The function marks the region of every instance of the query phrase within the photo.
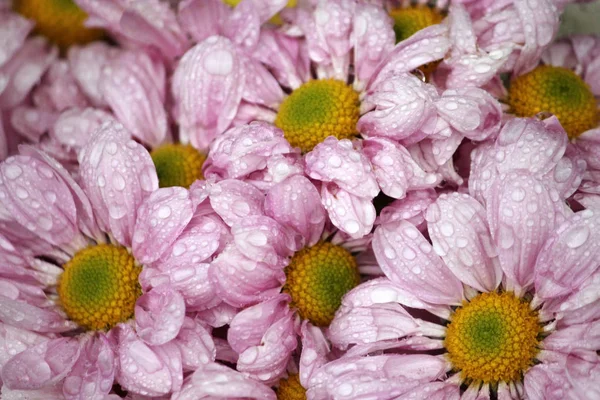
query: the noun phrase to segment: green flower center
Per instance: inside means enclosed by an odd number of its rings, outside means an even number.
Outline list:
[[[58,286],[58,292],[61,303],[69,318],[88,330],[108,330],[120,322],[124,322],[133,316],[136,300],[142,294],[138,279],[141,268],[130,253],[124,248],[111,245],[97,245],[81,250],[67,263],[63,266],[64,270]]]
[[[276,392],[278,400],[306,400],[306,389],[301,385],[298,374],[291,374],[288,378],[280,380]]]
[[[426,5],[413,5],[415,6],[402,7],[391,10],[390,15],[394,21],[394,29],[396,36],[396,43],[405,40],[420,30],[432,25],[441,23],[444,18],[443,14],[437,10]]]
[[[292,299],[291,306],[297,310],[301,318],[308,320],[315,325],[324,327],[329,325],[341,303],[341,298],[361,281],[356,261],[350,252],[339,246],[326,242],[320,242],[313,246],[296,252],[285,270],[286,276],[286,283],[283,288],[283,292],[289,294]]]
[[[496,383],[501,381],[512,382],[521,379],[524,373],[533,363],[534,358],[538,352],[538,336],[542,330],[536,312],[531,310],[528,303],[519,299],[509,292],[499,293],[481,293],[456,310],[447,329],[445,344],[447,355],[455,370],[460,371],[461,377],[468,382]]]
[[[550,112],[557,117],[570,138],[576,138],[582,133],[597,126],[600,120],[597,103],[595,98],[589,87],[578,75],[566,68],[543,65],[526,74],[518,77],[511,82],[508,92],[508,102],[514,115],[525,117],[531,117],[541,112]]]
[[[88,43],[100,39],[104,36],[104,32],[99,29],[89,29],[83,25],[88,16],[71,0],[13,0],[13,7],[14,11],[35,22],[35,32],[44,36],[57,45],[64,51],[71,45]]]
[[[202,166],[206,158],[203,154],[190,145],[174,144],[167,144],[156,149],[150,154],[155,165],[160,187],[167,187],[178,186],[187,188],[198,179],[203,179]]]
[[[359,118],[359,100],[358,93],[345,83],[338,80],[327,79],[309,81],[294,91],[282,102],[274,124],[283,130],[285,136],[292,146],[300,148],[304,153],[311,150],[329,136],[334,136],[339,139],[350,138],[357,134],[356,125]]]

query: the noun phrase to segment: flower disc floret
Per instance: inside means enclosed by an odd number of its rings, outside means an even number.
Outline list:
[[[168,187],[179,186],[187,188],[198,179],[203,179],[202,166],[207,157],[190,145],[174,144],[166,144],[151,152],[151,157],[155,165],[160,187]]]
[[[102,38],[104,34],[102,30],[98,29],[91,29],[84,26],[84,23],[88,15],[75,4],[73,0],[13,0],[13,7],[14,11],[35,22],[35,32],[44,36],[64,50],[72,45],[88,43]]]
[[[441,23],[444,18],[444,15],[436,9],[425,5],[416,5],[397,8],[390,11],[390,15],[394,21],[394,29],[396,37],[396,43],[405,40],[420,30],[432,25]]]
[[[350,138],[357,134],[356,124],[359,118],[359,97],[357,92],[344,82],[332,79],[309,81],[295,90],[282,102],[274,124],[283,130],[285,137],[292,146],[300,148],[303,152],[307,152],[330,136],[334,136],[339,139]]]
[[[566,68],[543,65],[526,74],[518,77],[511,82],[508,92],[508,102],[513,114],[523,117],[531,117],[541,112],[548,112],[554,114],[558,119],[570,138],[576,138],[582,133],[597,126],[600,119],[595,97],[587,84],[577,75],[572,71]]]
[[[530,309],[529,303],[518,298],[511,292],[498,293],[497,292],[479,294],[469,302],[465,301],[454,313],[448,326],[445,341],[445,346],[454,369],[460,372],[462,378],[469,382],[495,383],[500,382],[512,382],[521,379],[525,371],[531,366],[538,351],[538,336],[542,329],[536,312]]]
[[[295,253],[285,270],[286,276],[286,283],[283,288],[283,292],[288,293],[292,298],[291,307],[297,309],[301,318],[308,320],[315,325],[324,327],[329,325],[341,303],[341,298],[361,281],[356,260],[348,250],[328,242],[321,242],[311,247],[303,249]]]
[[[120,322],[124,322],[133,316],[136,300],[141,294],[141,289],[137,279],[142,269],[136,262],[133,256],[124,248],[111,245],[99,245],[86,248],[80,251],[68,262],[63,266],[64,270],[58,286],[58,292],[61,304],[69,318],[84,328],[91,330],[108,330]]]
[[[306,400],[306,391],[300,382],[298,374],[292,374],[287,378],[279,380],[279,385],[276,391],[278,400]]]

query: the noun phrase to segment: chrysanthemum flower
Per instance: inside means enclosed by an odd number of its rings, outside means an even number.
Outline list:
[[[215,359],[215,348],[208,330],[200,321],[186,317],[186,304],[208,303],[213,300],[201,301],[203,289],[184,280],[194,273],[194,265],[208,259],[220,246],[219,223],[204,210],[197,212],[198,201],[184,188],[158,189],[158,179],[150,156],[141,145],[131,140],[121,125],[110,123],[102,126],[96,137],[81,150],[79,167],[81,186],[77,185],[64,168],[45,154],[31,147],[22,147],[21,154],[10,158],[1,164],[0,203],[2,207],[2,233],[8,240],[3,243],[3,258],[20,273],[2,273],[7,290],[0,295],[0,319],[7,334],[2,336],[10,357],[2,357],[3,396],[19,396],[19,390],[43,390],[54,388],[68,399],[101,398],[110,391],[114,381],[126,390],[143,395],[160,396],[181,389],[184,370],[192,370]],[[153,276],[148,270],[156,270],[155,275],[167,275],[161,280],[142,280],[140,275]]]
[[[373,246],[376,257],[386,277],[364,283],[346,295],[329,329],[329,339],[342,349],[354,345],[341,359],[323,365],[308,381],[308,396],[315,399],[367,396],[380,399],[440,397],[449,398],[525,398],[529,399],[592,398],[599,392],[600,359],[597,354],[600,344],[594,336],[598,317],[598,295],[588,295],[596,290],[600,261],[597,233],[600,222],[597,209],[574,213],[565,206],[553,181],[539,179],[529,169],[552,171],[560,177],[567,170],[560,167],[560,148],[547,147],[543,157],[531,145],[544,139],[530,130],[521,136],[522,128],[513,136],[499,136],[497,154],[505,154],[496,166],[498,172],[485,194],[486,206],[466,194],[443,194],[426,210],[428,240],[411,222],[401,220],[383,224],[374,231]]]

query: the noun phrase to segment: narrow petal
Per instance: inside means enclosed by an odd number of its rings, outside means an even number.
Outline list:
[[[462,399],[459,386],[453,383],[443,382],[434,382],[425,384],[409,391],[396,399],[398,400],[457,400]]]
[[[158,188],[158,180],[153,162],[149,154],[143,146],[129,139],[129,135],[122,125],[113,123],[108,123],[101,128],[92,140],[82,150],[79,156],[82,186],[89,198],[100,224],[105,230],[109,230],[120,243],[127,246],[131,246],[134,227],[137,216],[137,210],[145,198],[151,193]]]
[[[600,346],[600,320],[588,323],[568,326],[560,329],[552,333],[544,339],[543,344],[544,349],[547,349],[560,352],[566,355],[577,352],[579,350],[590,350],[595,352]]]
[[[551,298],[568,294],[577,289],[597,270],[600,253],[600,240],[598,228],[600,221],[600,214],[591,210],[585,210],[575,214],[550,235],[547,241],[540,250],[540,254],[535,265],[535,280],[536,294],[542,298]]]
[[[170,341],[177,336],[185,318],[185,304],[182,295],[166,285],[155,288],[144,294],[136,300],[135,313],[135,324],[137,335],[149,345],[161,345]]]
[[[579,188],[586,170],[586,162],[583,155],[580,152],[574,145],[569,143],[563,157],[559,159],[553,171],[548,172],[545,177],[553,183],[555,188],[559,191],[561,198],[568,198]]]
[[[216,354],[217,350],[211,334],[204,326],[197,321],[190,318],[186,317],[180,330],[177,337],[173,341],[179,348],[181,353],[183,370],[195,370],[202,365],[215,361]]]
[[[39,389],[45,386],[50,386],[64,379],[71,370],[79,357],[81,344],[77,338],[59,338],[43,342],[31,348],[20,353],[8,361],[3,367],[1,376],[3,383],[11,389],[24,390]]]
[[[314,326],[307,321],[304,321],[301,328],[302,350],[299,365],[299,371],[300,381],[303,386],[307,387],[313,373],[327,362],[327,356],[330,350],[329,344],[321,328]]]
[[[174,72],[172,90],[176,108],[175,117],[180,126],[183,141],[189,141],[196,147],[200,149],[206,149],[213,138],[226,130],[229,126],[234,117],[242,97],[244,87],[243,83],[245,79],[240,59],[233,44],[226,38],[215,36],[211,36],[185,53]]]
[[[178,346],[172,342],[161,345],[151,347],[152,350],[169,370],[171,381],[171,385],[169,389],[170,392],[176,392],[181,390],[183,381],[183,375],[182,356]]]
[[[251,58],[244,55],[240,55],[241,59],[245,69],[245,77],[243,97],[246,102],[267,106],[265,107],[276,108],[283,100],[285,95],[279,83],[267,69],[260,63]]]
[[[326,210],[332,223],[339,229],[354,238],[360,238],[371,232],[376,216],[376,211],[371,199],[357,196],[337,187],[336,185],[323,185],[321,191],[322,203]]]
[[[139,207],[133,237],[133,253],[138,261],[144,263],[150,263],[159,259],[183,231],[192,218],[193,214],[193,207],[188,190],[181,187],[169,187],[159,189],[152,193]]]
[[[196,42],[200,42],[216,33],[222,32],[224,22],[229,15],[230,11],[226,4],[219,0],[184,0],[179,3],[178,8],[178,19],[181,26]]]
[[[399,221],[380,226],[376,228],[373,239],[373,248],[377,259],[386,276],[401,288],[407,291],[423,301],[435,304],[460,304],[463,297],[462,285],[444,264],[442,260],[433,252],[433,248],[413,225],[405,221]]]
[[[428,231],[433,243],[434,249],[442,258],[454,275],[464,283],[482,292],[494,291],[502,279],[502,273],[487,222],[485,209],[473,198],[465,194],[452,193],[452,195],[442,194],[434,204],[430,206],[427,212]]]
[[[75,400],[98,399],[102,398],[109,393],[113,386],[116,369],[115,356],[106,336],[102,334],[89,339],[81,349],[81,354],[69,375],[64,381],[63,386],[63,394],[67,400]]]

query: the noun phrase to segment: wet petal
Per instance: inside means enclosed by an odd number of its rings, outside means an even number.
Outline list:
[[[182,295],[166,285],[155,288],[144,294],[136,300],[135,315],[136,332],[140,338],[150,345],[160,345],[169,342],[178,335],[184,320],[185,314],[185,304]]]
[[[371,199],[362,197],[356,196],[341,189],[334,185],[323,185],[321,191],[322,203],[326,210],[332,223],[339,229],[354,238],[360,238],[371,232],[376,216],[376,211]]]
[[[310,379],[314,372],[327,362],[327,356],[330,350],[329,344],[321,328],[314,326],[307,321],[304,321],[301,328],[302,352],[300,357],[299,368],[300,382],[306,388]]]
[[[200,42],[214,34],[222,31],[224,22],[230,13],[230,10],[224,2],[220,0],[184,0],[179,3],[178,8],[178,19],[181,26],[196,42]]]
[[[120,51],[116,48],[98,40],[83,47],[77,46],[70,47],[68,53],[68,60],[72,73],[80,88],[95,106],[106,106],[107,104],[103,98],[100,89],[99,83],[102,70],[107,63],[118,55]]]
[[[252,216],[259,216],[264,215],[263,208],[264,198],[264,194],[254,186],[240,180],[228,179],[219,182],[211,187],[209,196],[211,204],[216,213],[230,226],[237,224]]]
[[[215,361],[216,353],[216,347],[211,334],[202,324],[188,317],[186,317],[177,337],[173,341],[178,347],[181,353],[183,369],[188,370],[195,370],[202,365]]]

